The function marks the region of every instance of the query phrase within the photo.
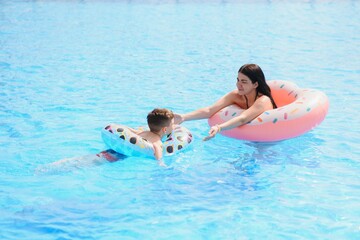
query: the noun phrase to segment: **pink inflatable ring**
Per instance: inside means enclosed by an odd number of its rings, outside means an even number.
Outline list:
[[[272,95],[278,107],[276,109],[266,111],[247,124],[230,130],[223,130],[221,134],[228,137],[245,140],[260,142],[267,142],[283,140],[295,137],[303,134],[311,130],[323,121],[328,111],[329,104],[327,96],[323,92],[313,89],[302,89],[292,82],[280,80],[267,81],[271,89]],[[240,115],[243,110],[236,105],[231,105],[221,110],[208,119],[210,126],[220,124]]]

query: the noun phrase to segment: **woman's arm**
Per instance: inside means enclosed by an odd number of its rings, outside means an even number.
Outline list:
[[[236,96],[237,92],[236,90],[233,91],[228,93],[215,102],[213,105],[198,109],[189,113],[183,114],[174,114],[175,116],[174,123],[176,124],[180,124],[185,121],[195,120],[208,118],[210,117],[223,108],[232,104],[235,102],[234,100]]]
[[[272,109],[271,100],[266,96],[262,96],[261,98],[257,99],[253,105],[248,109],[242,112],[240,116],[231,119],[221,124],[218,124],[210,128],[209,135],[202,140],[206,141],[212,138],[218,133],[222,130],[228,130],[236,127],[241,126],[251,121],[261,114],[265,111],[271,109]]]

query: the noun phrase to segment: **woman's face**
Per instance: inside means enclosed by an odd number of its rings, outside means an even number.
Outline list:
[[[236,85],[238,90],[238,93],[241,95],[246,95],[253,91],[257,88],[258,84],[256,81],[256,83],[252,83],[252,81],[247,76],[242,73],[238,73],[237,81]]]

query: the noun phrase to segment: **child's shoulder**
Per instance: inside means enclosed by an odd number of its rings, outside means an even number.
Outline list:
[[[151,136],[151,132],[149,131],[142,131],[137,134],[138,135],[141,137],[145,138],[145,139],[150,137]]]
[[[160,139],[151,132],[149,131],[144,131],[138,134],[138,135],[144,139],[152,143],[153,144],[162,144],[161,139]]]

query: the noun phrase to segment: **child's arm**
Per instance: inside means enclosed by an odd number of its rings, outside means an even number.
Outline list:
[[[162,166],[166,166],[163,161],[162,158],[163,154],[162,153],[162,143],[155,142],[153,143],[154,149],[154,155],[156,159],[157,160],[159,161],[159,165]]]
[[[153,144],[154,150],[154,155],[157,160],[161,160],[162,156],[162,147],[158,142],[154,142]]]

